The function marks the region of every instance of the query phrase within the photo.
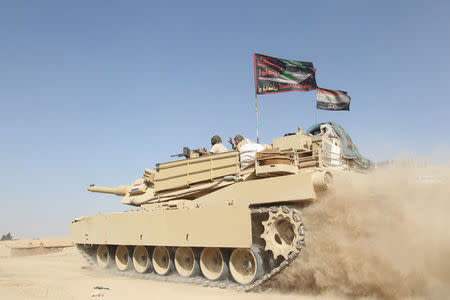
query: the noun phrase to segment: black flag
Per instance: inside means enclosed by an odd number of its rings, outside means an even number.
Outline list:
[[[349,111],[350,102],[351,98],[347,94],[347,92],[338,90],[332,90],[320,88],[318,86],[317,91],[317,103],[316,107],[319,109],[336,111],[339,110],[345,110]]]
[[[256,94],[267,94],[294,91],[310,91],[317,88],[315,77],[315,70],[311,62],[306,62],[276,58],[260,54],[254,54],[255,82],[255,86]]]

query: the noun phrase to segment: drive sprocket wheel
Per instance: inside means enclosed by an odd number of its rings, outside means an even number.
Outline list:
[[[270,250],[273,254],[274,259],[276,259],[280,256],[287,260],[290,253],[299,253],[304,244],[304,231],[302,222],[295,209],[290,208],[286,206],[280,207],[272,207],[267,220],[262,222],[264,229],[263,233],[259,236],[266,242],[265,249],[266,251]]]

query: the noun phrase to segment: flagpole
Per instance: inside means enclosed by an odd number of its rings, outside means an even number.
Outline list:
[[[315,111],[315,115],[314,113],[315,117],[315,122],[314,122],[316,125],[317,121],[317,111],[318,113],[317,104],[317,94],[316,96],[316,100]],[[319,87],[316,88],[316,94],[318,92],[317,88]]]
[[[315,111],[315,123],[317,123],[317,116],[318,110],[316,106]]]
[[[255,92],[255,100],[256,116],[256,130],[257,142],[259,145],[259,134],[258,117],[258,104],[257,95]]]

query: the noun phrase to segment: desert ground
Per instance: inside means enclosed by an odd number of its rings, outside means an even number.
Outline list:
[[[115,273],[102,271],[88,264],[69,239],[0,242],[0,294],[3,299],[168,299],[176,298],[187,299],[306,299],[450,299],[450,243],[449,222],[450,167],[420,168],[414,167],[379,170],[364,176],[336,178],[335,190],[315,203],[303,208],[301,212],[305,227],[305,240],[306,246],[292,264],[257,291],[247,293],[215,288],[121,276]]]
[[[279,299],[330,299],[325,297],[302,296],[297,294],[284,294],[273,292],[246,293],[198,286],[191,286],[186,284],[155,281],[144,279],[124,277],[102,271],[88,265],[84,259],[74,247],[67,247],[61,251],[48,254],[6,257],[0,258],[0,294],[3,299],[115,299],[223,299],[227,298],[240,299],[271,299],[275,297]]]

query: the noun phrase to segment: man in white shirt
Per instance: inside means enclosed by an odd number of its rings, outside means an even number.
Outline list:
[[[248,139],[244,139],[244,138],[242,135],[238,134],[234,137],[234,144],[233,141],[230,137],[228,141],[231,145],[233,150],[238,150],[243,146],[246,144],[252,144],[256,143]]]
[[[242,135],[239,134],[234,137],[234,144],[231,138],[227,141],[230,143],[234,151],[239,151],[240,157],[241,169],[244,169],[255,164],[256,153],[261,151],[266,148],[262,145],[256,143],[248,139],[244,139]]]
[[[228,151],[226,147],[222,144],[222,141],[220,137],[221,136],[215,135],[211,138],[211,145],[212,145],[211,149],[207,152],[202,149],[199,149],[199,152],[203,155],[208,155],[226,152]]]

